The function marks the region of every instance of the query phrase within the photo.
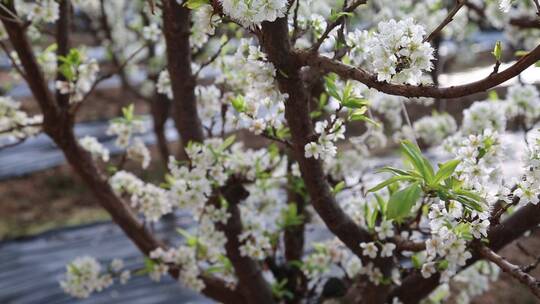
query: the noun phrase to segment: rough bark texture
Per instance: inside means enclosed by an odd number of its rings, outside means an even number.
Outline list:
[[[163,20],[163,28],[167,49],[168,72],[170,76],[174,100],[172,107],[172,115],[181,138],[182,142],[186,144],[191,141],[201,142],[204,136],[201,121],[198,115],[196,104],[196,99],[194,89],[196,85],[196,81],[191,69],[191,53],[189,41],[190,31],[190,10],[182,5],[178,4],[176,0],[167,0],[162,2]]]
[[[115,195],[107,180],[96,166],[90,154],[80,147],[73,131],[73,117],[68,115],[68,111],[60,111],[53,96],[47,87],[47,83],[34,55],[24,32],[23,25],[17,21],[14,21],[10,13],[16,13],[12,2],[7,2],[5,8],[0,8],[0,16],[14,49],[18,54],[21,64],[25,71],[27,82],[34,97],[38,103],[44,116],[43,129],[53,140],[63,152],[70,165],[90,189],[104,209],[106,209],[113,219],[140,250],[145,255],[156,248],[164,245],[151,234],[138,219],[134,213],[122,199]],[[212,298],[225,303],[245,303],[244,298],[237,292],[227,288],[224,282],[215,278],[201,277],[207,286],[202,292]],[[172,269],[171,274],[176,277],[178,272]]]
[[[59,3],[59,19],[56,25],[56,32],[57,54],[58,57],[67,55],[69,51],[70,46],[69,31],[71,20],[71,4],[69,0],[60,0]],[[57,88],[56,95],[56,99],[58,103],[62,107],[66,107],[69,103],[69,94],[61,94]],[[66,81],[65,77],[58,71],[56,80],[61,81]],[[58,66],[61,66],[61,61],[58,59]]]
[[[304,146],[312,140],[314,136],[313,124],[309,116],[309,106],[308,94],[300,73],[301,62],[297,61],[297,57],[292,52],[288,34],[287,21],[284,17],[272,22],[264,22],[262,28],[261,43],[270,60],[277,70],[276,75],[280,91],[289,95],[285,105],[285,117],[290,128],[293,144],[294,155],[299,164],[301,173],[313,206],[331,232],[335,235],[354,253],[360,258],[364,258],[361,252],[360,242],[372,240],[370,234],[357,225],[339,206],[330,192],[330,187],[326,179],[321,162],[313,158],[305,158],[304,153]],[[384,303],[387,286],[376,287],[369,284],[369,289],[374,289],[378,291],[372,294],[373,298],[363,297],[360,303]],[[384,266],[385,261],[375,261],[380,266]]]
[[[313,158],[304,158],[304,147],[315,134],[309,114],[307,93],[299,73],[300,65],[292,55],[288,36],[286,19],[281,18],[271,23],[267,22],[263,23],[262,44],[270,60],[278,71],[276,75],[280,90],[289,95],[285,107],[285,116],[290,128],[293,142],[294,155],[299,164],[301,173],[311,200],[312,204],[330,230],[344,242],[352,251],[361,256],[359,242],[370,239],[369,234],[363,230],[340,208],[330,192],[330,187],[325,177],[321,162]]]
[[[317,53],[297,52],[296,54],[302,65],[315,67],[327,72],[334,72],[344,79],[352,79],[361,82],[367,86],[388,94],[407,97],[455,98],[467,96],[476,93],[488,90],[518,75],[527,68],[535,64],[540,58],[540,45],[526,55],[520,58],[515,64],[504,70],[490,75],[483,79],[463,85],[446,87],[441,88],[434,86],[417,86],[397,84],[390,84],[386,82],[379,82],[376,76],[360,68],[351,66],[321,55]]]
[[[240,183],[233,181],[223,189],[223,196],[227,202],[230,216],[226,223],[218,225],[218,229],[224,232],[227,240],[225,247],[227,255],[233,266],[238,279],[239,289],[244,296],[248,303],[259,304],[273,304],[274,302],[270,287],[264,278],[258,263],[249,257],[242,255],[240,251],[241,244],[239,237],[242,232],[242,224],[240,211],[238,207],[239,202],[246,198],[249,194]],[[213,196],[211,203],[219,207],[220,201],[218,196]]]

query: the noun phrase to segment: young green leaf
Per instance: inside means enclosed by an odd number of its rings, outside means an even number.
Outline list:
[[[461,160],[455,159],[457,160],[452,160],[448,161],[441,165],[438,171],[433,180],[432,185],[437,185],[439,182],[448,178],[453,174],[456,168],[459,164]]]
[[[403,154],[405,157],[411,164],[421,175],[429,185],[433,179],[434,175],[434,171],[432,166],[428,160],[423,156],[418,146],[407,140],[404,140],[401,144]]]
[[[185,2],[184,6],[192,10],[198,9],[200,7],[206,4],[209,4],[209,1],[207,0],[189,0]]]
[[[246,103],[243,96],[241,95],[240,95],[233,99],[232,100],[232,105],[235,110],[240,113],[244,112],[246,107]]]
[[[421,193],[421,188],[419,183],[414,183],[401,190],[394,193],[390,198],[388,202],[387,209],[387,219],[401,219],[409,215],[412,208],[416,202],[420,197]]]
[[[417,181],[417,178],[410,176],[398,175],[400,176],[394,176],[384,181],[369,189],[368,192],[375,192],[385,187],[395,183],[399,181]]]
[[[340,192],[344,189],[346,185],[344,181],[342,181],[337,184],[336,184],[332,190],[332,192],[334,195]]]
[[[496,60],[500,62],[501,61],[502,53],[502,46],[501,41],[497,41],[492,52],[492,53]]]

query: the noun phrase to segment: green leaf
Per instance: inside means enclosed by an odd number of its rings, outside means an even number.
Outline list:
[[[304,216],[299,214],[298,213],[297,207],[296,203],[292,202],[290,203],[289,203],[286,209],[282,209],[281,212],[281,218],[279,222],[278,221],[278,226],[282,229],[286,229],[297,226],[303,224],[304,220]]]
[[[343,12],[332,13],[330,17],[329,16],[329,20],[333,22],[340,18],[341,17],[351,17],[355,15],[351,12],[347,12],[341,11]]]
[[[342,105],[345,107],[352,108],[361,108],[365,107],[368,103],[368,100],[366,99],[355,97],[351,97],[347,98],[342,101]]]
[[[240,95],[233,99],[232,100],[232,105],[234,109],[240,113],[242,113],[245,111],[246,107],[246,103],[244,97],[241,95]]]
[[[411,261],[413,265],[413,267],[417,269],[421,269],[422,267],[422,259],[421,259],[419,254],[417,253],[411,256]]]
[[[488,92],[488,98],[489,100],[493,100],[494,101],[499,100],[499,98],[498,93],[494,90],[492,90]]]
[[[236,136],[234,134],[226,138],[220,146],[220,151],[223,151],[230,147],[235,141]]]
[[[502,53],[502,46],[501,41],[497,41],[492,52],[492,53],[496,60],[500,62],[501,61]]]
[[[439,182],[448,178],[453,174],[456,168],[459,164],[461,160],[455,159],[457,160],[451,160],[446,162],[440,166],[439,170],[435,176],[433,181],[432,184],[436,186]]]
[[[404,170],[391,167],[384,167],[376,171],[379,173],[390,173],[394,175],[398,175],[409,176],[411,175],[411,172]]]
[[[430,163],[422,154],[418,146],[407,140],[401,142],[402,152],[405,157],[413,166],[420,174],[429,185],[433,179],[434,175],[433,168]]]
[[[410,176],[406,176],[400,175],[398,176],[394,176],[384,181],[369,189],[368,192],[375,192],[385,187],[395,183],[399,181],[417,181],[417,178]]]
[[[401,190],[394,193],[390,198],[388,202],[387,209],[387,215],[386,213],[388,219],[401,219],[409,215],[412,208],[416,202],[420,197],[421,193],[421,188],[419,183],[414,183],[409,186]]]
[[[335,82],[337,75],[333,74],[329,74],[331,75],[325,76],[325,85],[327,93],[334,98],[339,101],[343,100],[342,99],[337,90],[337,88]]]
[[[374,195],[376,199],[379,206],[379,208],[381,212],[382,215],[386,214],[387,207],[387,203],[381,196],[376,193]]]
[[[344,181],[342,181],[337,184],[336,184],[332,190],[332,192],[334,195],[340,192],[344,189],[346,185]]]
[[[134,106],[135,105],[131,104],[127,106],[122,108],[123,117],[128,121],[132,121],[134,117]]]
[[[192,10],[193,10],[197,9],[206,4],[209,4],[209,1],[207,0],[189,0],[185,2],[184,6]]]

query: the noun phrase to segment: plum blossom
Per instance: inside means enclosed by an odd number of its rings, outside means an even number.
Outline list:
[[[236,20],[244,26],[249,27],[258,25],[264,21],[273,21],[284,16],[287,9],[287,1],[283,0],[254,0],[250,1],[246,0],[220,0],[225,14]]]

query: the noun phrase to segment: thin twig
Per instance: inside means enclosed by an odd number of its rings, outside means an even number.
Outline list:
[[[499,266],[503,271],[509,274],[523,284],[528,287],[535,296],[540,299],[540,290],[538,282],[534,277],[523,271],[520,267],[509,262],[499,255],[487,247],[483,245],[478,247],[478,251],[483,257]]]
[[[213,55],[200,65],[199,69],[194,73],[194,77],[198,77],[199,73],[203,70],[202,69],[214,62],[220,55],[225,46],[231,41],[231,40],[230,36],[228,39],[221,44],[219,48],[214,55]]]
[[[466,4],[466,0],[457,0],[456,4],[453,9],[449,12],[446,18],[422,41],[425,42],[429,42],[437,35],[452,21],[454,17],[462,7]]]
[[[401,105],[403,113],[405,117],[407,123],[410,128],[412,133],[414,137],[414,141],[417,146],[418,146],[417,137],[416,132],[415,132],[413,127],[409,116],[408,111],[403,100],[400,100]]]
[[[0,41],[0,46],[4,51],[6,54],[6,55],[12,64],[12,65],[15,69],[21,76],[22,78],[26,80],[27,77],[23,70],[17,63],[15,59],[11,54],[11,53],[4,42],[2,41]]]
[[[344,15],[339,16],[335,21],[327,25],[327,26],[324,32],[310,49],[311,52],[315,52],[319,49],[322,44],[328,37],[332,30],[341,25],[345,18],[346,18],[347,14],[342,14]],[[366,0],[356,0],[348,7],[343,10],[342,13],[349,13],[353,12],[356,8],[363,4],[364,4],[368,1]]]
[[[92,86],[88,92],[85,95],[82,100],[79,104],[82,104],[94,91],[100,83],[108,79],[123,70],[136,55],[146,48],[146,45],[143,45],[135,51],[121,64],[112,71],[108,73],[102,75],[97,79],[94,82]]]

